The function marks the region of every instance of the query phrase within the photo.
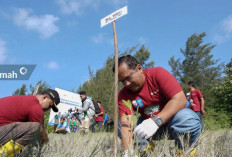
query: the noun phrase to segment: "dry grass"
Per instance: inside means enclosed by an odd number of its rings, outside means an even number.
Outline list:
[[[82,135],[75,133],[70,134],[66,135],[49,134],[50,141],[49,145],[45,145],[42,149],[40,154],[36,153],[37,149],[34,148],[34,156],[51,157],[109,157],[113,157],[113,133],[93,133],[95,134],[90,133],[87,135]],[[219,131],[206,131],[201,135],[197,149],[196,156],[203,157],[227,157],[231,156],[232,150],[232,130],[223,130]],[[154,141],[155,145],[155,149],[154,152],[150,152],[142,156],[151,157],[164,157],[162,156],[168,157],[177,156],[176,149],[174,145],[174,141],[168,140],[165,136],[164,139],[159,141]],[[119,139],[118,152],[118,156],[121,156],[121,144]],[[185,148],[183,157],[190,152],[190,148]],[[25,156],[27,152],[27,148],[18,156]]]

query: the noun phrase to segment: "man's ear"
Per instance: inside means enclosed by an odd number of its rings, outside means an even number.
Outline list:
[[[138,63],[137,68],[138,70],[142,70],[142,66],[139,64]]]

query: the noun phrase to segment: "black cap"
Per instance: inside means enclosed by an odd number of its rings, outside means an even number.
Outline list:
[[[50,89],[46,89],[45,92],[45,93],[49,95],[49,96],[53,101],[54,104],[53,104],[52,108],[54,112],[58,112],[58,110],[57,106],[60,102],[60,98],[58,92],[54,90]]]

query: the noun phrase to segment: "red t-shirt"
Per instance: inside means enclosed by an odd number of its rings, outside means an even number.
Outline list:
[[[38,99],[34,96],[26,96],[20,95],[18,96],[13,96],[5,97],[0,99],[0,126],[5,125],[16,122],[40,122],[44,127],[44,114],[43,110],[40,105]]]
[[[203,96],[200,90],[196,89],[192,91],[190,95],[191,109],[196,112],[200,112],[201,110],[201,101],[200,101]],[[192,102],[191,100],[192,98]]]
[[[96,117],[95,121],[103,122],[103,114],[101,115],[100,115],[97,117]],[[101,105],[100,109],[102,113],[103,112],[104,113],[104,109]]]
[[[121,114],[131,115],[131,110],[126,107],[123,104],[122,100],[131,100],[131,102],[140,98],[143,102],[143,107],[139,108],[139,112],[143,118],[144,119],[150,118],[152,111],[154,114],[158,114],[164,107],[171,98],[178,93],[182,91],[182,89],[180,85],[176,79],[166,70],[160,67],[154,67],[156,68],[152,68],[143,70],[143,73],[145,77],[145,81],[142,88],[138,93],[134,93],[129,90],[125,88],[124,88],[120,91],[118,99],[119,105],[119,113],[121,117],[123,115]]]

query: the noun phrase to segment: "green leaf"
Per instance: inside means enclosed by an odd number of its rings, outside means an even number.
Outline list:
[[[125,107],[126,107],[131,110],[132,110],[132,104],[130,100],[124,101],[126,100],[122,100],[123,103]]]

